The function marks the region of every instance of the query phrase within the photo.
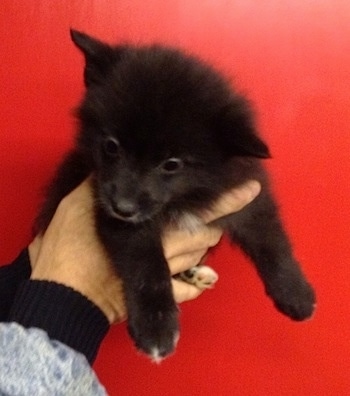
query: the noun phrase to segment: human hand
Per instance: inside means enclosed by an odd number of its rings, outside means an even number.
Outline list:
[[[164,233],[162,241],[165,254],[172,275],[176,275],[189,269],[200,263],[203,258],[207,253],[209,248],[214,246],[220,241],[223,231],[215,226],[207,224],[227,215],[238,211],[255,199],[256,196],[260,194],[261,186],[257,181],[249,181],[241,186],[230,190],[226,193],[207,211],[201,213],[200,217],[203,221],[203,227],[201,227],[193,233],[186,230],[178,229],[169,229]],[[172,279],[173,290],[176,302],[180,303],[197,298],[205,289],[196,287],[181,280],[176,279]]]
[[[61,202],[48,228],[43,236],[37,236],[28,248],[32,267],[31,279],[52,281],[71,287],[88,298],[103,311],[110,323],[115,323],[123,320],[127,317],[121,280],[117,276],[104,249],[95,233],[94,220],[94,206],[90,182],[86,180],[66,197]],[[196,265],[205,254],[208,248],[217,244],[222,234],[221,230],[210,226],[204,226],[197,232],[190,234],[186,231],[174,230],[167,230],[163,237],[163,248],[172,276]],[[252,181],[222,196],[210,211],[202,214],[203,223],[208,223],[227,214],[237,211],[253,200],[260,190],[259,183]],[[198,297],[202,291],[195,286],[173,279],[173,288],[174,298],[178,303]]]

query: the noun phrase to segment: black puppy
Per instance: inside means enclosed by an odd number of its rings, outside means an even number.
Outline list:
[[[97,232],[123,282],[128,314],[128,329],[137,347],[158,361],[174,350],[178,337],[178,310],[172,294],[171,277],[161,244],[162,229],[170,223],[187,228],[199,227],[198,211],[209,207],[224,192],[251,179],[259,180],[263,191],[252,203],[242,210],[223,219],[218,223],[253,261],[269,295],[279,310],[296,321],[311,317],[314,309],[315,296],[293,255],[290,243],[281,223],[260,159],[269,157],[268,148],[258,136],[246,101],[231,89],[227,81],[210,67],[199,60],[175,50],[159,46],[110,46],[77,31],[71,31],[72,39],[85,56],[86,64],[84,76],[87,91],[78,111],[80,127],[75,149],[64,160],[49,188],[45,203],[36,221],[36,233],[45,231],[61,199],[92,173],[96,205],[96,226]]]

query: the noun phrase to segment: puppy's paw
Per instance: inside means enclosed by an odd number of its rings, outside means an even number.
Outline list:
[[[128,325],[129,332],[134,342],[137,349],[148,355],[153,362],[159,363],[167,356],[174,352],[179,339],[178,310],[176,309],[164,311],[144,312],[139,315],[135,315],[129,316]]]
[[[301,279],[291,280],[269,290],[268,294],[273,298],[276,308],[283,313],[288,316],[293,320],[298,321],[306,320],[311,318],[316,308],[316,299],[314,290],[305,280]]]
[[[215,284],[219,278],[218,274],[210,267],[205,265],[198,265],[190,269],[179,274],[179,278],[187,282],[188,283],[192,284],[201,289],[213,288]]]

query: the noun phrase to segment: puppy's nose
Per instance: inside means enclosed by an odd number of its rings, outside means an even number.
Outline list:
[[[136,214],[138,211],[138,207],[137,203],[127,199],[119,199],[114,205],[114,210],[121,216],[125,218],[129,218]]]

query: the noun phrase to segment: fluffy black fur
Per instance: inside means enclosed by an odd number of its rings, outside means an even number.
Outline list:
[[[290,243],[281,223],[268,183],[268,179],[260,159],[269,157],[268,148],[258,136],[246,101],[233,90],[225,79],[206,64],[177,50],[158,46],[110,46],[77,31],[71,31],[72,39],[85,56],[86,61],[85,74],[86,94],[79,108],[80,129],[75,149],[64,160],[48,190],[48,195],[36,223],[36,232],[43,232],[48,225],[60,200],[92,173],[96,200],[96,226],[98,234],[123,282],[127,306],[129,331],[137,347],[155,359],[163,358],[174,350],[178,335],[178,310],[172,295],[169,270],[162,251],[161,238],[162,229],[170,222],[185,224],[184,217],[209,207],[223,192],[250,179],[260,180],[262,191],[258,198],[244,209],[221,220],[219,224],[226,230],[232,241],[239,244],[255,265],[269,295],[279,310],[294,320],[302,320],[310,317],[314,309],[315,296],[293,255]]]

